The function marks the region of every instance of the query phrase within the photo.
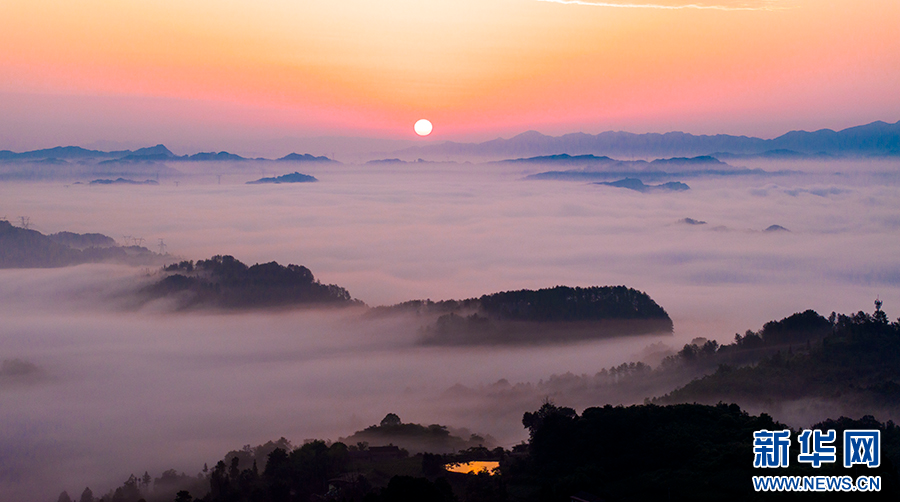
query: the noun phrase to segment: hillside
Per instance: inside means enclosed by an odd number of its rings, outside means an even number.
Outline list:
[[[589,494],[597,500],[765,500],[778,495],[755,493],[752,482],[753,475],[831,476],[872,475],[881,477],[880,495],[894,499],[900,491],[898,472],[900,428],[892,423],[883,424],[869,417],[858,420],[843,418],[809,426],[821,429],[879,429],[882,435],[881,465],[876,468],[862,467],[844,468],[841,462],[824,464],[819,469],[798,461],[796,441],[789,449],[788,467],[776,469],[754,469],[753,432],[760,430],[783,430],[789,428],[764,414],[754,417],[733,404],[704,405],[686,404],[665,406],[645,405],[625,407],[608,406],[587,408],[579,415],[573,410],[548,403],[534,413],[524,413],[523,424],[530,430],[529,456],[509,466],[507,482],[539,500],[563,501],[578,493]],[[793,439],[800,435],[798,431],[790,433]],[[838,459],[843,448],[838,441]],[[860,496],[878,498],[874,493]],[[815,496],[830,498],[818,492]]]
[[[801,334],[781,340],[781,349],[760,359],[754,365],[728,365],[723,358],[715,373],[693,381],[656,400],[661,403],[690,402],[714,403],[721,401],[734,401],[746,406],[812,400],[829,403],[832,409],[864,409],[894,416],[900,411],[900,321],[890,323],[880,306],[873,315],[862,312],[852,315],[833,315],[818,343],[815,334]],[[738,336],[735,344],[708,351],[708,358],[720,358],[727,354],[766,346],[765,338],[751,332],[743,337]]]
[[[272,184],[295,183],[302,183],[315,182],[319,181],[315,177],[297,172],[275,177],[266,177],[251,181],[246,182],[246,184]]]
[[[586,339],[610,336],[656,333],[670,333],[673,328],[672,322],[665,310],[645,293],[623,286],[596,286],[587,288],[558,286],[553,288],[501,292],[463,300],[450,300],[435,302],[428,300],[415,300],[387,307],[378,307],[372,310],[372,315],[412,314],[430,323],[421,330],[421,343],[444,345],[543,343]]]
[[[211,308],[222,309],[244,309],[328,305],[340,306],[363,305],[360,301],[352,298],[347,290],[336,285],[321,284],[306,267],[291,264],[286,266],[273,262],[248,266],[232,257],[218,255],[207,260],[185,261],[164,268],[165,277],[159,281],[142,289],[138,294],[143,302],[167,298],[175,302],[177,309]]]
[[[358,445],[362,443],[368,446],[381,446],[392,445],[404,449],[413,454],[424,452],[444,454],[450,454],[473,447],[494,447],[491,438],[475,434],[469,434],[465,438],[454,434],[445,426],[433,424],[427,426],[413,423],[402,423],[400,419],[396,414],[390,413],[383,419],[379,425],[373,425],[339,440],[349,445]]]
[[[118,246],[112,238],[99,234],[80,234],[68,232],[62,232],[48,236],[34,230],[14,226],[6,220],[0,220],[0,268],[54,268],[89,263],[109,262],[136,265],[162,264],[164,256],[152,252],[148,249],[140,246]]]

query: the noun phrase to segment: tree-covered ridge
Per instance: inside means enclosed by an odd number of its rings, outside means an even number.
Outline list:
[[[273,177],[266,177],[253,181],[249,181],[245,184],[272,184],[317,182],[318,179],[310,175],[302,174],[295,171],[294,173]]]
[[[46,235],[32,229],[12,225],[9,221],[0,218],[0,268],[50,268],[63,267],[87,263],[96,263],[105,262],[138,265],[159,264],[165,256],[154,253],[147,248],[135,245],[129,246],[117,246],[112,238],[99,234],[79,234],[68,232]]]
[[[471,448],[452,455],[428,454],[408,455],[407,451],[394,449],[400,455],[384,455],[385,447],[370,447],[363,443],[356,445],[319,440],[308,440],[297,448],[282,438],[256,447],[246,446],[240,450],[230,452],[221,460],[194,476],[172,470],[165,471],[158,479],[146,473],[141,477],[132,475],[121,486],[97,498],[89,488],[83,492],[79,502],[266,502],[308,502],[325,500],[339,502],[405,502],[422,501],[445,502],[503,500],[489,496],[498,491],[499,480],[444,471],[444,463],[483,459],[498,459],[508,454],[501,448],[490,451],[482,447]],[[59,496],[59,502],[73,502],[66,491]]]
[[[557,286],[536,290],[521,290],[500,292],[462,300],[446,300],[435,302],[431,300],[412,300],[391,306],[374,308],[372,313],[384,315],[395,313],[414,313],[418,315],[468,314],[475,313],[495,319],[504,320],[543,322],[573,321],[615,319],[669,319],[667,312],[645,293],[625,286],[594,286],[585,288],[577,287]]]
[[[698,379],[716,372],[717,368],[733,369],[755,364],[780,352],[796,356],[807,352],[833,331],[833,323],[811,310],[770,321],[757,331],[748,330],[744,335],[735,335],[737,342],[721,345],[714,341],[698,337],[676,352],[662,341],[646,346],[643,355],[645,362],[632,362],[601,369],[595,373],[574,374],[570,372],[550,375],[535,382],[511,382],[505,379],[470,387],[458,384],[445,391],[450,398],[467,400],[475,406],[490,409],[521,409],[540,399],[549,396],[580,408],[603,403],[629,405],[653,401],[654,396],[663,396]],[[713,404],[722,401],[751,406],[757,411],[766,410],[778,413],[781,400],[754,400],[745,396],[733,396],[724,391],[702,399],[688,396],[658,401],[670,404],[697,401]],[[884,399],[881,403],[847,401],[847,406],[835,406],[835,401],[826,402],[826,410],[849,415],[890,412],[885,403],[900,401],[899,396],[892,401]],[[865,374],[867,367],[857,367],[855,371]],[[796,385],[788,379],[779,385]],[[821,415],[810,413],[810,419],[818,419]],[[899,410],[885,417],[900,416]]]
[[[482,296],[479,300],[481,309],[489,316],[495,316],[501,319],[546,322],[616,319],[670,319],[665,310],[643,292],[623,286],[596,286],[587,288],[559,286],[537,290],[523,290],[503,292]]]
[[[474,447],[452,455],[367,455],[368,445],[310,440],[298,448],[285,439],[230,452],[224,458],[195,476],[169,470],[158,478],[130,476],[123,485],[97,498],[86,488],[79,502],[250,502],[308,502],[312,501],[373,502],[453,501],[462,502],[569,502],[575,494],[584,500],[768,500],[778,495],[753,492],[753,475],[822,476],[881,476],[881,497],[894,500],[900,492],[900,428],[891,422],[881,423],[869,415],[857,420],[842,417],[812,425],[810,429],[835,429],[840,437],[844,430],[865,429],[881,431],[881,465],[876,468],[857,466],[845,469],[840,461],[815,468],[799,461],[798,430],[791,430],[788,468],[754,469],[753,432],[791,429],[766,415],[750,415],[735,404],[702,405],[696,404],[667,405],[607,406],[587,408],[580,415],[573,409],[546,402],[537,411],[525,413],[521,422],[529,432],[528,441],[509,450]],[[500,476],[461,474],[445,471],[445,464],[479,459],[500,461]],[[837,457],[842,458],[843,443],[836,441]],[[865,500],[881,500],[877,494],[866,493]],[[59,501],[66,502],[73,500],[64,492]],[[828,495],[816,493],[816,498],[830,499]]]
[[[82,234],[65,231],[61,231],[47,236],[52,240],[70,247],[81,250],[93,247],[100,248],[105,248],[118,246],[115,240],[108,236],[97,233],[86,233]]]
[[[891,323],[878,301],[876,311],[871,315],[861,311],[851,316],[831,314],[829,320],[807,313],[805,326],[816,328],[811,333],[822,335],[819,342],[814,337],[804,340],[796,335],[785,338],[785,332],[767,323],[760,333],[747,332],[743,337],[737,334],[735,343],[721,347],[706,354],[695,354],[701,361],[704,357],[715,359],[733,352],[764,346],[769,338],[782,339],[781,349],[761,358],[756,365],[737,366],[721,363],[715,373],[693,381],[659,399],[663,403],[692,401],[713,402],[724,399],[747,403],[776,402],[812,398],[839,403],[843,406],[858,406],[890,412],[900,410],[900,320]]]
[[[393,445],[413,453],[420,453],[424,452],[444,454],[453,453],[475,447],[494,447],[493,437],[475,434],[468,434],[466,430],[459,434],[469,437],[462,437],[455,435],[445,426],[438,424],[424,425],[413,423],[403,423],[396,414],[390,413],[377,425],[373,425],[340,440],[348,444],[363,445]]]
[[[554,288],[502,292],[483,296],[476,300],[462,301],[475,310],[472,314],[457,315],[454,311],[438,317],[435,324],[422,330],[422,341],[429,344],[511,344],[559,342],[617,336],[672,332],[673,324],[667,313],[645,293],[623,286],[612,286],[581,288],[558,286]]]
[[[362,305],[361,301],[353,299],[348,291],[340,286],[321,284],[307,267],[291,264],[283,266],[273,262],[248,266],[231,256],[217,255],[207,260],[185,261],[165,267],[163,271],[168,275],[161,280],[144,288],[141,292],[146,300],[175,296],[181,308],[209,307],[230,309],[280,307],[310,305]]]
[[[501,292],[463,300],[447,300],[435,302],[430,300],[414,300],[391,306],[373,308],[371,314],[377,316],[400,314],[412,314],[430,323],[420,330],[422,342],[428,344],[501,344],[540,343],[648,333],[670,333],[673,328],[672,322],[665,310],[645,293],[625,286],[596,286],[584,288],[578,287],[557,286],[538,290],[522,290]]]
[[[734,404],[703,405],[685,404],[664,406],[644,405],[625,407],[608,406],[585,409],[580,416],[572,409],[547,403],[538,411],[524,414],[523,423],[530,431],[529,456],[507,466],[504,473],[511,492],[516,488],[531,494],[530,500],[565,502],[576,493],[588,494],[599,500],[766,500],[776,495],[755,493],[750,479],[755,475],[838,476],[874,475],[882,477],[881,496],[896,497],[900,492],[900,478],[896,469],[900,462],[900,428],[891,422],[881,423],[872,418],[830,420],[811,427],[827,429],[877,429],[882,431],[882,462],[879,468],[856,467],[846,470],[839,461],[816,469],[798,461],[797,431],[792,432],[789,467],[778,469],[753,469],[753,432],[759,430],[782,430],[790,428],[766,415],[751,416]],[[838,459],[842,454],[842,445],[837,441]]]
[[[795,351],[808,351],[814,343],[818,343],[834,330],[835,313],[830,321],[811,309],[780,319],[766,322],[759,331],[747,330],[743,335],[735,334],[733,343],[720,345],[717,341],[699,338],[686,345],[676,354],[663,361],[661,367],[686,364],[698,367],[714,368],[720,365],[743,365],[757,362],[765,357],[783,350]]]

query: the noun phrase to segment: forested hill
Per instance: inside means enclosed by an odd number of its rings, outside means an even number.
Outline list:
[[[446,300],[435,302],[430,300],[413,300],[394,305],[373,308],[373,314],[388,315],[398,313],[413,313],[419,315],[466,314],[475,313],[495,319],[538,322],[578,321],[612,319],[653,319],[670,320],[667,312],[645,293],[625,286],[596,286],[585,288],[577,287],[558,286],[551,288],[500,292],[462,300]]]
[[[827,403],[834,409],[861,409],[896,416],[900,409],[900,320],[891,323],[879,304],[874,314],[834,315],[828,320],[822,318],[814,324],[807,322],[820,335],[824,332],[825,336],[818,338],[811,332],[782,340],[780,350],[759,360],[757,364],[749,366],[736,366],[721,363],[714,374],[695,380],[657,400],[662,403],[685,402],[699,402],[714,403],[722,400],[737,402],[744,406],[814,399]],[[736,343],[715,349],[695,352],[693,359],[720,358],[723,354],[766,345],[766,324],[761,335],[749,332],[744,337],[736,336]],[[771,329],[773,339],[783,334]]]
[[[425,452],[443,454],[451,454],[474,447],[495,447],[494,440],[489,435],[469,434],[461,433],[465,438],[457,435],[446,426],[438,424],[424,425],[413,423],[403,423],[395,413],[388,413],[379,425],[373,425],[339,440],[349,445],[370,445],[374,446],[385,445],[394,445],[413,454]]]
[[[169,469],[156,479],[146,472],[143,477],[130,476],[123,485],[97,498],[89,488],[82,492],[79,502],[220,502],[243,501],[301,502],[316,501],[377,502],[568,502],[575,500],[632,501],[741,501],[803,499],[803,495],[754,492],[753,476],[880,476],[878,493],[858,493],[858,500],[896,500],[900,490],[897,466],[900,459],[900,429],[892,423],[880,423],[873,418],[828,420],[811,426],[815,429],[834,429],[840,438],[845,430],[872,429],[881,431],[880,465],[844,467],[842,462],[826,462],[816,469],[798,459],[800,448],[792,441],[786,467],[771,469],[754,468],[753,433],[762,430],[784,430],[789,428],[764,414],[755,417],[733,404],[611,407],[585,408],[579,416],[574,409],[547,403],[534,412],[526,412],[521,422],[529,432],[529,441],[509,449],[476,446],[451,454],[410,455],[393,445],[308,440],[298,448],[285,439],[229,452],[224,458],[195,476]],[[499,463],[499,475],[452,473],[448,469],[450,463],[490,459]],[[855,499],[853,493],[813,493],[807,500]],[[836,442],[836,458],[843,458],[843,444]],[[71,502],[72,498],[65,491],[57,500]],[[793,440],[801,431],[791,431]]]
[[[765,414],[752,416],[733,403],[713,406],[690,404],[663,406],[597,407],[585,409],[580,416],[572,409],[546,404],[534,413],[525,413],[523,423],[530,431],[529,456],[511,464],[505,472],[512,474],[506,479],[512,493],[514,487],[525,492],[530,488],[533,500],[560,501],[574,500],[577,493],[582,500],[730,500],[803,499],[803,495],[754,492],[752,481],[753,475],[812,476],[881,476],[880,493],[859,493],[859,500],[896,500],[900,489],[897,467],[900,456],[900,428],[890,422],[883,424],[868,416],[858,420],[842,418],[811,425],[813,429],[836,429],[839,438],[848,429],[876,429],[881,431],[881,463],[879,467],[855,466],[846,469],[841,462],[823,463],[819,469],[798,460],[799,449],[796,442],[789,448],[787,467],[775,469],[754,469],[753,432],[760,430],[784,430],[789,428]],[[807,500],[853,499],[850,493],[814,493]],[[838,440],[836,458],[842,458],[843,446]],[[792,431],[792,440],[800,434]]]
[[[112,238],[99,234],[78,234],[70,232],[62,232],[55,234],[45,235],[35,230],[15,226],[5,220],[0,220],[0,268],[50,268],[101,262],[122,263],[134,265],[160,265],[166,256],[154,253],[144,247],[136,245],[118,246]]]
[[[644,292],[623,286],[595,286],[586,288],[558,286],[553,288],[501,292],[463,300],[448,300],[436,302],[429,300],[415,300],[387,307],[373,308],[373,315],[412,314],[434,323],[423,328],[422,342],[433,344],[479,344],[544,342],[594,338],[607,336],[671,332],[674,326],[666,311]]]
[[[353,299],[348,291],[340,286],[323,284],[316,280],[310,270],[303,266],[290,264],[286,266],[273,262],[248,266],[231,256],[218,255],[207,260],[185,261],[171,265],[162,270],[167,275],[161,280],[143,289],[140,293],[144,302],[168,297],[175,301],[178,309],[202,308],[241,309],[283,307],[310,305],[363,305],[361,301]]]
[[[612,286],[581,288],[558,286],[550,289],[509,291],[482,296],[479,300],[480,308],[489,316],[509,320],[549,322],[615,319],[669,319],[667,312],[645,293],[625,286]]]

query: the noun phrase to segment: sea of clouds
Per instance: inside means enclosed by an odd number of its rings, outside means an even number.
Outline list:
[[[798,172],[775,176],[685,177],[689,192],[649,194],[573,181],[523,181],[525,175],[552,168],[457,164],[305,166],[300,170],[319,178],[318,184],[244,185],[262,172],[223,166],[220,185],[213,166],[178,178],[162,178],[159,186],[91,186],[60,182],[0,184],[0,214],[13,222],[25,215],[40,232],[100,232],[119,240],[140,236],[151,249],[162,239],[169,253],[190,260],[228,253],[249,264],[273,261],[306,265],[321,282],[339,284],[372,307],[417,298],[458,299],[511,289],[624,284],[646,292],[671,314],[675,334],[535,347],[424,347],[416,344],[416,319],[369,319],[357,309],[268,313],[175,313],[163,302],[135,310],[129,293],[157,277],[157,270],[108,265],[85,265],[61,269],[0,270],[0,361],[14,361],[0,377],[0,500],[52,500],[63,490],[79,494],[86,484],[99,494],[146,470],[156,476],[169,467],[194,474],[232,449],[284,436],[298,444],[309,438],[337,438],[376,423],[390,411],[408,422],[439,423],[491,435],[506,448],[526,438],[520,414],[539,407],[544,396],[510,407],[474,405],[447,392],[457,384],[473,388],[498,382],[536,382],[562,373],[587,374],[642,357],[647,347],[660,341],[676,350],[698,335],[726,343],[737,333],[812,307],[821,313],[871,311],[877,295],[892,318],[900,314],[900,176],[899,163],[837,161],[786,165],[750,164],[772,171],[788,168]],[[641,403],[647,395],[617,396],[618,404]],[[775,224],[789,231],[764,231]]]

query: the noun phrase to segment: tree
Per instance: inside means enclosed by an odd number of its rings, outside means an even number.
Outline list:
[[[382,420],[380,424],[383,427],[394,426],[398,426],[402,423],[398,415],[392,413],[388,413]]]
[[[533,440],[535,433],[549,417],[557,417],[571,418],[576,416],[575,410],[567,407],[558,407],[548,400],[543,403],[540,409],[535,412],[526,412],[523,416],[522,422],[524,427],[529,428],[529,433]]]
[[[72,502],[71,498],[70,497],[66,491],[64,491],[59,495],[58,502]]]
[[[175,502],[193,502],[193,498],[188,491],[184,490],[180,490],[176,495]]]
[[[83,491],[79,500],[79,502],[95,502],[92,491],[91,492],[90,488],[86,487],[84,491]]]
[[[873,316],[874,321],[879,324],[886,325],[889,323],[888,318],[885,312],[881,308],[883,303],[880,299],[876,299],[875,304],[876,310]]]

